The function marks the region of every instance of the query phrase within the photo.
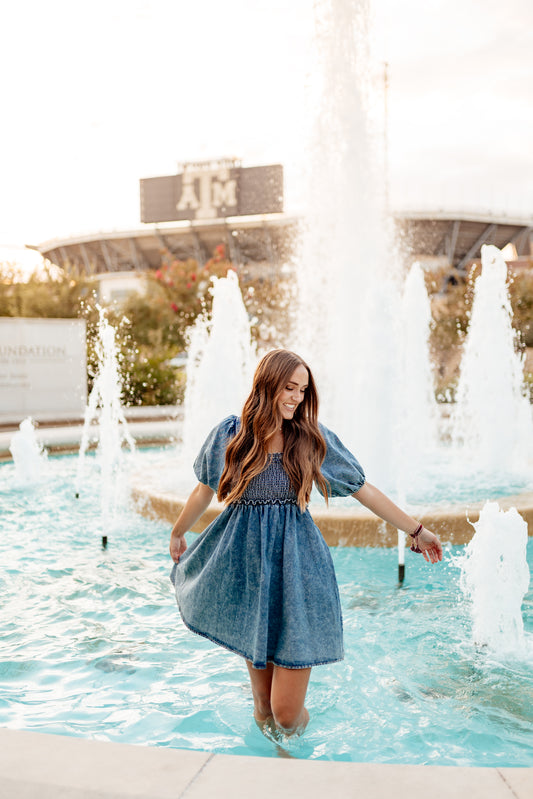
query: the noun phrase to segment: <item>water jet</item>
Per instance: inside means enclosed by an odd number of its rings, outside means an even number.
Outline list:
[[[97,365],[93,385],[86,408],[79,452],[75,492],[75,498],[79,499],[83,486],[86,453],[91,442],[97,443],[97,457],[100,469],[100,511],[102,523],[102,531],[108,531],[112,525],[113,517],[120,491],[124,489],[124,482],[121,477],[123,469],[123,446],[128,446],[131,453],[135,451],[135,442],[129,431],[121,404],[122,381],[119,366],[115,330],[109,323],[102,308],[99,309],[98,336],[96,342]],[[102,548],[107,548],[108,536],[102,532]]]

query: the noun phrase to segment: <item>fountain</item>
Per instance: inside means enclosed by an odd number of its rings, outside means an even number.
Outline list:
[[[419,263],[414,263],[408,274],[404,285],[400,310],[400,353],[401,395],[399,399],[399,432],[404,464],[403,468],[409,471],[406,477],[416,479],[416,457],[423,457],[429,452],[433,452],[439,445],[439,415],[435,400],[434,380],[429,348],[429,333],[432,320],[430,303],[422,269]],[[414,452],[416,456],[407,458],[404,454]]]
[[[186,393],[184,403],[183,441],[180,454],[180,461],[189,468],[207,433],[225,416],[239,412],[249,390],[256,361],[255,349],[251,342],[250,323],[241,295],[237,274],[230,269],[225,278],[213,278],[211,319],[200,315],[189,335]]]
[[[512,313],[507,285],[507,266],[501,253],[495,246],[482,246],[482,272],[477,278],[468,334],[463,354],[452,427],[455,446],[465,454],[472,469],[497,474],[521,473],[528,468],[528,459],[533,448],[533,433],[530,403],[524,392],[523,377],[523,357],[516,351],[515,332],[512,327]]]
[[[484,500],[475,502],[467,496],[453,504],[457,479],[475,483],[470,457],[476,450],[467,442],[462,441],[450,446],[438,440],[435,407],[431,397],[432,383],[427,344],[430,320],[429,305],[420,267],[415,265],[407,278],[397,313],[396,326],[404,335],[397,345],[399,370],[405,377],[404,383],[399,383],[390,404],[397,409],[400,418],[395,421],[394,438],[399,443],[396,460],[400,472],[395,494],[401,505],[410,505],[412,512],[447,543],[466,543],[473,535],[465,509],[473,520],[482,509]],[[191,339],[198,342],[192,353],[203,352],[211,366],[206,370],[200,365],[191,384],[193,390],[187,406],[194,410],[186,424],[191,426],[190,436],[205,437],[206,432],[227,413],[238,410],[240,399],[237,394],[223,411],[212,399],[224,385],[227,369],[241,360],[232,358],[233,351],[248,353],[241,362],[246,365],[241,382],[235,378],[225,380],[240,391],[250,385],[248,369],[253,362],[249,344],[249,331],[244,318],[237,313],[240,301],[236,280],[229,284],[220,279],[214,288],[223,302],[214,304],[214,314],[208,330],[202,321]],[[328,544],[377,545],[400,545],[400,566],[404,537],[352,501],[349,508],[334,502],[328,511],[322,505],[312,508],[312,512]],[[174,521],[183,503],[176,495],[177,490],[186,494],[192,486],[173,474],[169,483],[166,468],[156,473],[157,488],[149,488],[146,479],[136,482],[133,492],[137,499],[143,498],[144,512]],[[408,500],[401,480],[406,484],[421,482],[422,497],[435,481],[447,482],[450,497],[446,505],[427,503],[414,505]],[[517,496],[513,493],[499,500],[503,508],[516,507],[526,521],[533,523],[533,496],[527,493]],[[531,420],[524,412],[524,398],[519,390],[513,394],[518,410],[509,405],[507,412],[511,420],[520,417],[524,438],[530,434]],[[227,352],[228,321],[241,319],[237,326],[245,334],[238,346],[235,339]],[[214,502],[193,530],[201,530],[221,509]],[[500,354],[504,362],[514,357],[514,342],[510,338]],[[186,463],[180,458],[180,471],[189,474],[196,449],[189,444],[191,455]],[[531,474],[526,464],[517,485],[518,491]],[[477,338],[477,314],[472,314],[473,338]],[[213,416],[202,422],[203,415],[202,401]],[[465,344],[465,352],[471,351],[470,333]],[[408,388],[414,384],[418,389],[414,397]],[[482,401],[485,406],[492,394],[487,392]],[[480,469],[478,476],[483,486],[485,475]],[[486,266],[487,277],[494,258]],[[488,353],[489,364],[494,363],[492,353]]]
[[[346,563],[346,635],[351,637],[351,662],[342,665],[345,671],[328,683],[327,674],[313,698],[322,721],[329,712],[332,719],[331,734],[315,733],[317,751],[324,752],[328,743],[339,744],[340,760],[347,758],[346,736],[350,731],[355,738],[354,757],[359,759],[363,741],[374,743],[369,758],[395,762],[399,745],[404,743],[406,762],[437,763],[471,765],[499,765],[521,726],[526,738],[520,759],[510,761],[510,765],[530,764],[527,717],[528,663],[505,675],[506,681],[500,689],[499,672],[475,673],[477,665],[465,660],[456,608],[450,601],[450,572],[444,569],[432,570],[432,579],[443,581],[442,598],[429,614],[423,593],[386,591],[380,596],[375,592],[380,572],[354,574],[357,558],[367,558],[369,550],[349,561],[350,552],[340,547],[333,553],[340,572]],[[340,214],[323,238],[335,247],[321,251],[333,262],[336,285],[330,286],[322,271],[303,280],[301,296],[309,298],[308,310],[316,331],[305,324],[303,309],[298,326],[302,352],[317,369],[319,384],[323,387],[325,422],[330,422],[360,455],[372,480],[381,481],[401,496],[405,485],[423,472],[434,448],[452,465],[473,450],[467,439],[468,423],[464,424],[452,447],[446,448],[435,441],[435,418],[427,356],[427,298],[423,295],[420,269],[414,268],[403,290],[393,277],[385,276],[385,257],[380,261],[359,217],[351,212],[366,209],[362,198],[346,212],[335,192],[331,192]],[[82,553],[78,568],[66,570],[57,616],[62,627],[68,629],[68,646],[79,642],[81,654],[73,659],[75,672],[65,678],[71,686],[74,676],[81,685],[78,702],[61,695],[58,700],[87,717],[96,703],[84,704],[87,686],[94,686],[91,696],[100,692],[102,668],[112,677],[115,662],[128,675],[137,669],[135,692],[120,673],[111,685],[110,703],[103,703],[102,716],[111,726],[99,729],[99,735],[122,735],[125,719],[131,725],[135,742],[145,743],[151,731],[151,742],[187,746],[193,729],[200,744],[212,749],[214,745],[213,727],[221,713],[213,714],[213,690],[220,690],[215,703],[225,713],[235,693],[242,706],[242,671],[232,676],[231,667],[225,668],[224,679],[209,679],[213,673],[202,651],[186,654],[191,635],[180,639],[163,611],[169,600],[148,569],[147,594],[139,594],[140,580],[131,580],[131,547],[125,542],[124,569],[117,573],[125,585],[102,583],[101,597],[105,602],[105,626],[93,609],[94,585]],[[523,555],[527,529],[516,510],[505,513],[492,503],[480,509],[480,521],[474,523],[475,535],[466,551],[462,585],[472,603],[474,642],[487,650],[520,652],[524,641],[520,620],[520,601],[527,586]],[[396,530],[382,530],[380,522],[364,511],[336,507],[327,514],[318,511],[315,516],[329,544],[396,544]],[[192,340],[191,364],[198,364],[198,384],[193,373],[190,387],[200,399],[210,396],[217,420],[235,407],[221,408],[217,401],[220,387],[232,382],[214,345],[208,356],[212,368],[202,373],[195,352],[206,352],[217,336],[214,320],[209,334],[198,331],[198,341]],[[461,543],[471,538],[471,528],[462,502],[457,510],[426,508],[420,517],[447,542]],[[352,19],[343,15],[355,8],[366,9],[367,3],[331,2],[324,4],[340,27],[336,41],[340,56],[349,56],[349,35]],[[114,418],[114,428],[101,424],[100,441],[107,435],[114,444],[107,458],[113,464],[119,452],[120,403],[111,379],[105,418]],[[63,622],[68,603],[79,603],[80,581],[87,592],[88,634],[72,636],[71,625]],[[123,631],[130,624],[131,653],[119,650],[114,658],[99,656],[104,628]],[[180,507],[173,486],[167,495],[150,494],[148,506],[161,517],[173,522]],[[357,239],[370,248],[349,257],[336,234],[357,221]],[[375,636],[373,625],[382,616],[384,632],[378,649],[369,661],[354,660],[370,646]],[[60,577],[54,570],[40,588],[43,598],[30,612],[54,613],[48,604],[49,585]],[[390,614],[397,611],[399,619],[414,619],[416,623],[401,636],[390,636]],[[118,716],[109,712],[119,689],[128,691],[131,712]],[[28,647],[17,646],[24,668],[17,668],[23,681],[19,696],[28,690]],[[50,685],[50,649],[43,656],[33,655],[30,659],[34,669],[43,660],[45,687]],[[484,761],[466,760],[464,746],[478,738]],[[145,558],[148,548],[155,547],[159,564],[161,549],[150,528],[139,548]],[[222,715],[222,729],[217,730],[217,739],[223,742],[236,718]],[[79,679],[81,663],[94,663],[98,676]],[[171,661],[173,682],[180,685],[180,704],[175,702],[175,690],[165,688]],[[504,717],[492,738],[494,751],[487,748],[487,725]],[[523,406],[520,389],[511,395],[517,405],[505,405],[507,414]],[[426,626],[431,615],[443,624],[439,640],[432,625]],[[108,615],[123,604],[125,614],[110,624]],[[344,78],[344,60],[338,72],[342,91],[352,90]],[[356,115],[345,109],[349,129],[357,130]],[[201,434],[197,427],[213,420],[199,416],[190,434]],[[201,529],[218,509],[213,506],[195,529]],[[68,732],[84,730],[75,714]],[[465,401],[457,407],[471,407],[471,392],[464,389]],[[42,694],[24,706],[42,708]],[[139,688],[143,672],[150,683],[145,692]],[[477,399],[484,406],[494,395],[487,393]],[[365,674],[367,690],[360,690],[359,674]],[[467,356],[461,379],[468,386]],[[341,182],[344,166],[340,158],[336,176]],[[408,651],[401,648],[409,637],[414,647]],[[361,647],[361,617],[367,626]],[[72,604],[72,611],[78,619],[81,604]],[[20,612],[20,593],[15,590],[16,610]],[[506,359],[514,352],[513,342],[508,342]],[[146,634],[139,633],[139,624],[146,619]],[[211,384],[202,380],[218,374],[218,381]],[[207,702],[193,719],[199,703],[207,697]],[[335,91],[334,71],[330,74],[330,89]],[[390,724],[391,705],[399,708]],[[201,740],[196,727],[210,733]],[[199,399],[190,402],[191,413],[195,412]],[[531,421],[523,416],[525,436]],[[471,337],[477,337],[473,313]],[[108,370],[116,379],[116,362]],[[147,644],[155,644],[155,651],[146,653]],[[164,735],[161,728],[165,722],[171,731]],[[434,733],[438,727],[443,739],[437,741]],[[154,691],[162,702],[156,710]],[[484,704],[488,712],[477,722]],[[405,725],[406,714],[412,715],[410,726]],[[464,701],[475,690],[475,701]],[[94,413],[100,400],[91,400]],[[106,468],[109,483],[115,474]],[[230,350],[229,359],[235,361],[235,349]],[[531,500],[527,512],[533,523]],[[21,589],[29,584],[24,574]],[[406,459],[407,443],[413,447]],[[347,73],[353,64],[346,58]],[[341,390],[337,381],[340,374],[343,378]],[[317,222],[323,226],[324,220],[317,214]],[[470,504],[471,519],[477,513]],[[15,614],[7,614],[10,626]],[[60,716],[64,709],[60,706],[55,715]],[[374,221],[380,217],[373,207]],[[359,597],[356,584],[363,586]],[[160,654],[163,640],[165,657]],[[306,735],[312,740],[313,728]],[[313,249],[308,240],[307,253]],[[38,635],[38,644],[46,637]],[[467,341],[465,356],[471,346]],[[518,504],[514,498],[505,502]],[[219,666],[213,672],[220,676]]]
[[[43,467],[46,461],[46,456],[43,451],[42,446],[37,441],[34,424],[32,419],[28,417],[21,422],[19,426],[19,431],[12,436],[9,447],[15,464],[15,479],[18,484],[25,486],[38,483],[42,475]]]
[[[323,78],[309,154],[309,199],[298,267],[298,295],[301,299],[296,328],[296,350],[304,354],[316,372],[321,394],[321,415],[359,457],[369,478],[402,503],[407,488],[438,441],[437,413],[428,343],[431,315],[421,267],[415,264],[404,282],[392,237],[385,187],[387,182],[385,153],[380,150],[382,122],[375,113],[375,68],[369,46],[370,13],[368,0],[325,0],[319,4],[318,48]]]
[[[473,524],[475,534],[467,546],[461,560],[461,588],[471,604],[474,642],[477,646],[486,647],[494,654],[523,657],[527,651],[521,608],[524,597],[529,587],[530,577],[526,556],[528,533],[527,525],[514,508],[504,512],[495,502],[487,502],[481,511],[478,522]]]
[[[103,309],[99,308],[98,338],[96,345],[97,367],[96,374],[85,412],[83,429],[79,452],[78,469],[76,483],[76,497],[78,497],[83,486],[85,456],[91,442],[97,441],[97,455],[100,466],[100,507],[102,522],[102,543],[105,549],[107,545],[107,536],[123,485],[121,474],[123,466],[123,444],[127,445],[132,453],[135,449],[135,442],[129,432],[121,405],[121,394],[122,386],[114,328],[107,321]],[[96,427],[92,424],[97,421]]]
[[[384,156],[375,150],[379,138],[369,107],[372,62],[368,46],[368,0],[324,0],[319,5],[319,51],[322,62],[322,90],[309,158],[309,203],[298,263],[298,308],[294,337],[286,344],[308,359],[316,375],[321,397],[321,416],[359,457],[369,478],[441,536],[444,542],[466,543],[473,533],[465,512],[465,504],[472,519],[480,512],[487,495],[485,486],[501,497],[502,471],[486,482],[485,446],[504,457],[511,479],[510,498],[500,500],[503,508],[514,505],[527,521],[533,521],[533,494],[514,495],[531,485],[531,463],[526,459],[532,438],[531,411],[521,392],[519,371],[507,309],[508,305],[501,257],[492,247],[484,251],[483,275],[476,282],[476,294],[462,372],[456,421],[458,431],[451,447],[439,438],[440,413],[435,402],[428,341],[431,321],[430,307],[421,266],[414,264],[405,280],[395,258],[385,206]],[[328,544],[403,545],[403,537],[357,505],[346,508],[332,502],[332,509],[315,508],[313,514]],[[230,409],[218,404],[218,397],[225,385],[223,378],[196,394],[202,398],[217,396],[210,419],[202,422],[199,399],[187,403],[186,416],[199,440]],[[200,366],[188,376],[193,388],[201,373],[224,374],[242,345],[234,341],[229,349],[223,340],[215,348],[214,339],[207,370]],[[180,508],[174,485],[151,492],[146,512],[155,512],[172,522]],[[514,441],[508,455],[495,421],[502,412],[514,431],[505,431]],[[498,332],[498,343],[479,349],[480,326]],[[458,493],[463,483],[471,485],[478,476],[478,502]],[[197,350],[207,350],[208,330],[199,331],[200,345],[193,343],[190,361],[195,366]],[[442,484],[446,506],[428,497],[435,484]],[[219,510],[214,504],[195,529],[200,529]],[[480,416],[486,419],[475,440],[465,435],[474,433]],[[484,407],[498,396],[498,410],[485,413]],[[500,286],[486,298],[486,282]],[[246,325],[239,323],[245,343],[250,340]],[[489,275],[494,268],[500,276],[493,280]],[[505,390],[498,389],[504,374]],[[490,386],[484,377],[493,375]],[[483,388],[475,394],[477,381]]]

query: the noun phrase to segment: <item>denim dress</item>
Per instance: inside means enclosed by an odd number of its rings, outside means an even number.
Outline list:
[[[189,629],[242,656],[258,669],[264,669],[269,662],[283,667],[297,669],[335,662],[344,658],[342,619],[337,582],[329,549],[308,510],[299,510],[296,494],[283,467],[281,453],[273,453],[262,473],[253,478],[238,501],[228,505],[192,544],[173,567],[171,577],[182,619]],[[331,496],[346,496],[360,489],[365,480],[363,470],[356,459],[329,429],[319,426],[328,448],[321,470],[329,484]],[[211,431],[194,464],[194,471],[199,481],[216,491],[224,467],[226,446],[239,429],[240,419],[231,415]]]

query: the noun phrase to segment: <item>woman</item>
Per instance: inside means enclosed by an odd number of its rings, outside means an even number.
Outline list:
[[[375,487],[366,482],[361,465],[332,432],[317,422],[318,396],[310,369],[296,354],[283,349],[269,352],[258,365],[250,394],[244,405],[241,418],[229,416],[210,433],[193,466],[199,482],[193,490],[171,532],[170,553],[175,563],[171,576],[182,618],[189,629],[245,657],[251,682],[256,723],[288,734],[303,731],[310,717],[304,705],[311,667],[343,659],[342,620],[338,589],[330,552],[307,509],[313,482],[325,497],[352,495],[381,518],[414,537],[412,549],[434,564],[443,558],[439,539],[399,508]],[[184,536],[206,510],[215,492],[226,507],[188,550]]]

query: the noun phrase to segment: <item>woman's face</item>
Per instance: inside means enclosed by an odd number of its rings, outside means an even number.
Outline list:
[[[289,380],[282,388],[278,401],[278,407],[284,420],[288,420],[292,419],[298,405],[303,401],[308,384],[309,378],[308,371],[302,364],[296,367]]]

